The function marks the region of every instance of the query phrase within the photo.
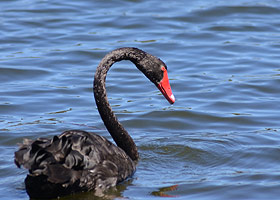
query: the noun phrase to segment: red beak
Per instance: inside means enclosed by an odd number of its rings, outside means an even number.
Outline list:
[[[169,83],[169,81],[167,71],[164,66],[162,69],[164,73],[163,78],[157,86],[158,88],[164,96],[169,102],[171,104],[173,104],[175,102],[175,98],[172,92],[171,87]]]

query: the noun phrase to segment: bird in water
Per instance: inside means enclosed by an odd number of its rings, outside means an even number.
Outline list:
[[[20,146],[19,150],[15,152],[15,162],[18,167],[22,166],[30,171],[25,180],[26,191],[31,198],[55,198],[76,192],[93,190],[96,194],[100,194],[107,189],[123,181],[127,178],[132,176],[136,169],[136,165],[139,158],[136,145],[128,133],[121,124],[113,112],[109,104],[106,92],[105,83],[107,73],[112,65],[117,62],[124,60],[130,60],[149,80],[155,84],[169,102],[173,104],[175,99],[170,86],[165,63],[158,58],[139,49],[130,47],[125,47],[114,50],[107,54],[101,61],[95,73],[93,86],[95,101],[100,115],[108,131],[117,145],[117,146],[105,138],[94,133],[78,130],[70,130],[66,131],[61,134],[50,139],[44,138],[39,138],[33,141],[25,138]]]

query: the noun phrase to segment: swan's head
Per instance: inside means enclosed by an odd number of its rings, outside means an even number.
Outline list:
[[[171,104],[175,103],[175,98],[172,92],[171,87],[169,83],[168,75],[167,71],[167,67],[163,61],[162,61],[158,58],[149,54],[146,54],[146,55],[139,63],[141,67],[138,67],[146,76],[150,81],[154,83],[164,96],[169,102]]]

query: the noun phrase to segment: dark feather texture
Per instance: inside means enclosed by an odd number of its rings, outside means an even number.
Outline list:
[[[18,166],[22,165],[29,170],[29,174],[25,181],[27,191],[31,197],[36,198],[43,197],[47,198],[59,196],[72,192],[94,190],[98,192],[102,191],[117,184],[133,174],[135,170],[135,164],[122,149],[118,148],[109,141],[103,137],[95,134],[77,130],[70,130],[63,133],[59,136],[55,136],[51,139],[40,138],[34,141],[25,140],[18,151],[15,154],[15,161]]]

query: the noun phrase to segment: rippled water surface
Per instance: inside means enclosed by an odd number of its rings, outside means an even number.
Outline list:
[[[13,162],[13,153],[17,148],[17,144],[25,138],[50,137],[68,129],[80,129],[96,132],[110,138],[97,112],[92,93],[93,74],[99,62],[106,53],[118,47],[131,46],[140,48],[161,58],[168,66],[170,82],[177,101],[174,105],[170,105],[150,82],[129,62],[121,62],[113,66],[107,78],[107,87],[112,107],[137,144],[141,157],[137,170],[133,178],[110,190],[103,199],[160,199],[165,196],[169,199],[279,199],[280,193],[280,17],[280,0],[257,0],[217,1],[198,0],[185,1],[131,0],[99,1],[5,0],[0,2],[0,179],[0,199],[28,199],[24,186],[25,170],[16,168]],[[95,199],[90,192],[62,198],[65,199]]]

